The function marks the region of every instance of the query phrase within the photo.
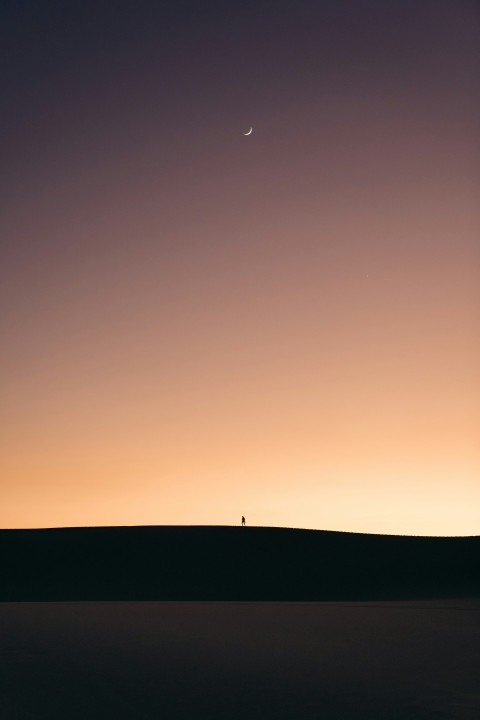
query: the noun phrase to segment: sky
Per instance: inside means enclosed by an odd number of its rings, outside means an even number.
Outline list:
[[[479,134],[480,8],[473,0],[197,1],[5,1],[0,6],[1,67],[0,154],[0,526],[5,528],[163,524],[237,524],[245,514],[248,524],[392,534],[480,535],[480,291]]]

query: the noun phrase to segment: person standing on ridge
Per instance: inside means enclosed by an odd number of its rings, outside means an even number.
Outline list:
[[[242,516],[242,520],[241,525],[244,526],[246,525],[246,521],[244,516]]]

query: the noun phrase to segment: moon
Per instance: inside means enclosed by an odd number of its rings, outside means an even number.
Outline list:
[[[250,127],[249,131],[245,133],[244,134],[243,132],[244,136],[248,136],[252,134],[253,130],[253,127]]]

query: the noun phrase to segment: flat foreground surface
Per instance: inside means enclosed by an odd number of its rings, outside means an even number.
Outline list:
[[[441,602],[323,603],[180,603],[169,602],[81,603],[0,603],[0,707],[2,720],[111,719],[171,718],[175,720],[198,718],[352,719],[381,720],[415,718],[473,720],[480,718],[480,602],[445,601]]]

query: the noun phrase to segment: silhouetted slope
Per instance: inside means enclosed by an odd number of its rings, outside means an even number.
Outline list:
[[[332,600],[470,597],[480,597],[480,537],[458,538],[437,538],[375,535],[275,528],[203,526],[72,528],[40,530],[0,530],[0,601],[45,600]]]

